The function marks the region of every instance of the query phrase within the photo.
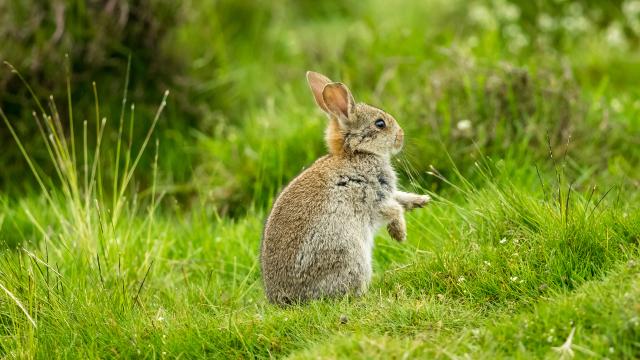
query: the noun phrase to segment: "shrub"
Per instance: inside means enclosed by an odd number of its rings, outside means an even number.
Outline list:
[[[59,0],[45,2],[29,1],[0,1],[0,36],[3,40],[0,49],[0,60],[9,62],[19,70],[38,96],[51,95],[62,104],[66,104],[67,90],[67,75],[71,76],[71,98],[76,108],[91,109],[93,98],[89,81],[97,82],[103,107],[119,109],[123,86],[121,81],[113,81],[113,73],[121,80],[127,69],[128,57],[131,57],[131,69],[130,96],[145,103],[171,86],[173,75],[181,66],[178,58],[164,48],[163,42],[168,32],[180,20],[180,4],[175,2],[162,0],[147,0],[127,1],[123,0],[63,1]],[[31,154],[36,158],[47,158],[39,141],[37,126],[31,115],[35,105],[28,89],[14,73],[4,66],[0,72],[0,106],[10,119],[19,120],[16,124],[16,129],[25,143],[32,144],[31,149],[41,148],[42,152]],[[0,186],[6,186],[9,179],[15,178],[25,170],[15,147],[9,147],[0,154],[0,163],[4,167],[0,179]],[[7,144],[12,142],[8,128],[0,125],[0,143]],[[57,106],[63,120],[68,118],[66,106]],[[65,71],[68,62],[71,71]]]

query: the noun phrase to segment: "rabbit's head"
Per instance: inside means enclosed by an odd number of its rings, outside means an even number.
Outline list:
[[[392,155],[400,151],[402,147],[404,135],[403,131],[395,119],[387,113],[375,107],[361,103],[356,103],[350,91],[344,84],[332,81],[323,75],[312,71],[307,71],[307,79],[316,102],[321,109],[330,116],[330,122],[326,132],[326,140],[330,153],[337,154],[347,152],[361,152],[374,154],[382,156]]]

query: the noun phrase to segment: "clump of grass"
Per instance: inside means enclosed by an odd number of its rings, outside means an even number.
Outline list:
[[[132,149],[134,122],[134,104],[128,109],[127,89],[129,74],[127,74],[121,112],[118,122],[118,137],[112,149],[105,149],[105,130],[108,120],[101,116],[96,83],[92,85],[95,102],[95,114],[96,134],[88,134],[88,120],[82,122],[82,134],[74,134],[74,113],[71,102],[70,83],[67,77],[69,126],[65,130],[53,96],[48,99],[46,109],[25,80],[24,84],[31,93],[37,109],[32,113],[55,173],[46,175],[17,135],[14,125],[0,108],[0,116],[10,132],[39,186],[41,201],[35,203],[21,202],[21,211],[35,231],[24,235],[26,240],[13,249],[5,249],[0,281],[3,291],[30,322],[23,322],[13,306],[4,306],[0,316],[5,320],[3,333],[11,340],[3,350],[4,354],[25,355],[38,349],[38,322],[50,312],[64,310],[74,288],[75,276],[80,276],[84,284],[98,285],[119,306],[128,307],[140,304],[139,296],[152,268],[156,229],[154,215],[162,195],[156,192],[158,142],[156,140],[156,156],[153,165],[153,181],[147,198],[140,198],[137,191],[132,191],[132,181],[142,155],[152,140],[153,132],[166,105],[167,91],[164,95],[139,149]],[[139,253],[123,252],[122,245],[131,242],[144,251]],[[111,176],[105,176],[107,159],[115,164]],[[89,136],[95,136],[95,149],[88,148]],[[7,64],[16,75],[23,79],[16,69]]]
[[[400,281],[415,291],[441,294],[458,298],[472,298],[499,306],[512,301],[526,304],[534,302],[550,288],[572,290],[585,281],[600,277],[619,261],[634,257],[633,249],[638,245],[639,230],[637,224],[639,214],[635,208],[623,209],[619,201],[620,193],[630,193],[631,189],[615,188],[619,198],[609,199],[614,187],[597,191],[595,186],[581,193],[575,190],[573,182],[567,182],[564,170],[567,153],[559,164],[551,156],[554,172],[544,181],[537,166],[517,174],[518,184],[513,183],[513,164],[503,161],[495,163],[487,159],[475,163],[476,176],[482,181],[470,181],[452,164],[456,181],[449,180],[434,168],[429,173],[455,189],[454,194],[465,202],[464,206],[435,193],[431,195],[454,212],[455,217],[441,213],[432,216],[444,218],[435,222],[435,228],[419,223],[417,229],[435,237],[427,244],[419,244],[426,249],[437,249],[436,255],[427,256],[431,261],[417,261],[412,266],[395,273],[388,281],[392,283]],[[447,241],[458,242],[460,247],[449,248]],[[539,195],[532,195],[530,186],[537,186]],[[429,273],[434,275],[426,279],[421,273]]]
[[[95,105],[95,149],[88,150],[88,121],[84,120],[82,124],[81,144],[76,144],[76,135],[74,131],[74,117],[70,94],[70,81],[67,77],[69,125],[69,136],[65,132],[53,97],[49,97],[47,110],[25,80],[24,85],[30,90],[37,107],[32,114],[44,142],[48,154],[55,170],[55,177],[43,174],[39,165],[35,163],[16,132],[14,126],[0,108],[0,116],[8,128],[38,184],[41,192],[59,222],[75,233],[79,242],[84,245],[91,244],[98,238],[96,230],[108,227],[112,228],[117,226],[124,207],[132,202],[125,196],[141,157],[148,145],[166,103],[166,99],[169,93],[165,92],[160,105],[137,152],[132,149],[135,107],[132,103],[128,115],[126,111],[127,103],[127,91],[129,75],[127,71],[121,110],[118,126],[118,136],[116,140],[112,184],[107,184],[103,168],[105,156],[103,146],[105,128],[107,124],[107,118],[101,116],[96,83],[92,83]],[[152,188],[152,204],[155,205],[155,176]],[[20,73],[11,65],[6,63],[14,73],[24,81]],[[62,205],[68,208],[70,218],[64,215]],[[113,194],[110,203],[106,199],[107,194]],[[156,160],[153,167],[155,172],[157,165],[157,151]],[[56,196],[61,196],[65,201],[61,202]],[[128,134],[123,133],[126,125],[128,129]],[[130,121],[125,125],[125,116]],[[56,193],[54,189],[60,189],[60,193]],[[102,208],[108,204],[109,208]]]
[[[384,359],[392,357],[419,357],[446,358],[467,356],[474,358],[503,358],[508,357],[529,358],[571,358],[571,354],[581,357],[637,358],[639,351],[636,340],[640,329],[640,321],[637,314],[638,278],[638,266],[631,264],[620,264],[611,269],[602,281],[590,281],[572,293],[564,293],[542,299],[531,309],[526,309],[513,314],[488,314],[484,319],[477,321],[477,314],[465,314],[468,327],[460,331],[452,332],[442,331],[444,322],[436,318],[427,323],[414,333],[401,336],[390,333],[347,333],[331,337],[293,354],[290,358],[341,357],[365,357],[375,359]],[[568,339],[573,331],[574,337]]]

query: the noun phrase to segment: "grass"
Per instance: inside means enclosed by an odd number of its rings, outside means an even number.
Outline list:
[[[370,292],[362,298],[319,302],[282,309],[266,303],[261,288],[256,254],[263,217],[260,213],[242,220],[214,219],[211,214],[196,213],[169,219],[149,214],[138,217],[127,216],[105,234],[97,234],[95,243],[64,244],[73,234],[55,230],[38,245],[26,246],[2,259],[2,285],[17,298],[5,304],[3,315],[3,351],[8,355],[27,356],[45,353],[55,357],[210,356],[223,358],[253,356],[367,356],[382,357],[462,355],[469,352],[474,358],[519,353],[521,357],[554,355],[572,327],[576,327],[576,352],[607,357],[612,348],[617,356],[632,358],[638,355],[638,321],[637,282],[639,278],[638,251],[640,212],[623,213],[612,204],[588,202],[581,194],[573,194],[572,209],[565,215],[540,193],[533,195],[514,185],[468,190],[460,201],[438,200],[431,209],[409,217],[409,243],[398,245],[385,236],[379,237],[375,253],[376,276]],[[64,219],[74,219],[68,209],[60,209]],[[100,236],[109,247],[101,250]],[[37,204],[24,206],[25,210],[37,208]]]
[[[614,4],[586,6],[561,3],[480,2],[469,7],[461,2],[404,2],[396,8],[374,0],[364,6],[291,5],[285,2],[220,4],[203,9],[195,2],[187,23],[167,35],[187,57],[195,59],[187,80],[199,83],[189,99],[207,115],[188,133],[171,138],[171,125],[184,115],[168,95],[156,94],[161,103],[152,118],[135,111],[125,75],[123,102],[114,108],[112,94],[100,95],[99,84],[91,86],[92,107],[72,107],[71,101],[52,99],[40,102],[34,93],[35,120],[1,117],[35,189],[18,194],[0,192],[0,356],[10,358],[488,358],[640,358],[640,214],[638,188],[638,110],[634,58],[638,39],[627,1],[623,13],[609,9]],[[405,128],[408,139],[404,153],[394,161],[404,188],[430,194],[435,200],[429,207],[407,214],[408,242],[399,245],[381,231],[376,238],[373,283],[363,297],[319,301],[282,308],[266,303],[257,258],[263,221],[278,190],[322,153],[323,119],[314,108],[302,77],[307,68],[322,70],[346,81],[360,99],[388,108]],[[38,121],[40,142],[23,138],[19,128],[24,121]],[[245,32],[229,23],[224,14],[249,16]],[[193,160],[189,181],[181,182],[179,173]],[[34,153],[49,154],[47,163]],[[217,109],[206,108],[210,96]],[[615,39],[616,26],[626,30]],[[256,9],[278,16],[260,16]],[[162,149],[180,142],[184,147]]]

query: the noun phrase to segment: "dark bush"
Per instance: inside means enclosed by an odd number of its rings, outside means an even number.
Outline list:
[[[91,119],[96,115],[85,110],[93,109],[92,82],[96,81],[102,107],[109,116],[109,108],[118,109],[121,100],[128,58],[131,57],[130,97],[141,103],[157,104],[164,90],[171,87],[174,75],[181,66],[179,59],[164,49],[164,40],[170,29],[179,22],[181,7],[179,2],[160,0],[141,0],[133,1],[117,0],[65,1],[55,0],[50,2],[9,0],[0,2],[0,36],[2,43],[0,50],[0,59],[16,67],[41,100],[50,94],[55,98],[63,121],[67,118],[67,96],[66,81],[69,73],[74,106],[82,120]],[[12,121],[24,141],[36,145],[39,140],[37,125],[30,114],[36,107],[27,87],[4,65],[0,72],[0,106]],[[16,147],[7,128],[3,123],[0,127],[0,142],[3,146],[0,162],[3,170],[0,176],[0,187],[7,189],[8,180],[24,172],[25,168]],[[43,154],[31,153],[36,158],[47,157]],[[43,146],[28,146],[32,151]],[[66,72],[67,58],[71,68]]]

